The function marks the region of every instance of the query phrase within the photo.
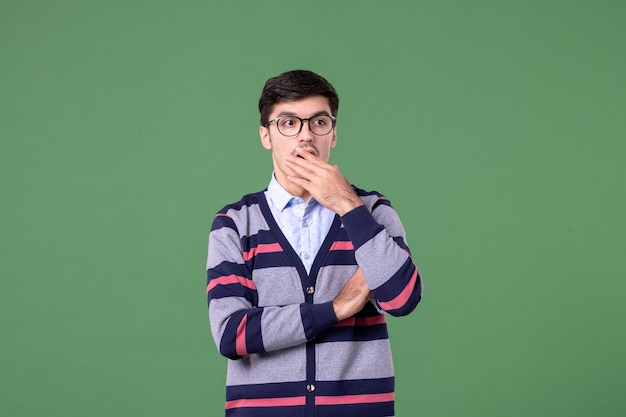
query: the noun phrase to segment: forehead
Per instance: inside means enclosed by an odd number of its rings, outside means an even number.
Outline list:
[[[271,119],[283,114],[287,114],[299,116],[305,118],[322,113],[326,113],[331,116],[331,111],[328,99],[324,96],[312,96],[299,100],[276,103],[273,108],[269,118]]]

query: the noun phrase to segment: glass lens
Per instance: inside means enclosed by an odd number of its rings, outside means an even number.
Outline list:
[[[295,117],[286,116],[280,118],[277,122],[277,126],[281,134],[288,136],[294,136],[298,134],[301,128],[301,120]]]
[[[322,115],[311,118],[309,122],[309,126],[311,130],[314,134],[320,135],[324,135],[329,133],[332,129],[332,119],[328,116]]]

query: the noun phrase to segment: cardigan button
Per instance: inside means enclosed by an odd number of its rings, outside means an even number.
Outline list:
[[[311,286],[307,287],[306,290],[307,294],[314,294],[315,290],[315,287]]]
[[[307,387],[306,386],[308,392],[314,392],[315,390],[315,385],[311,384],[308,384]]]

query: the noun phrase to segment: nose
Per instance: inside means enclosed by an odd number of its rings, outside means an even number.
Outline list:
[[[299,134],[298,135],[298,140],[302,142],[309,142],[313,140],[313,134],[310,128],[310,120],[303,120],[302,123],[302,127]]]

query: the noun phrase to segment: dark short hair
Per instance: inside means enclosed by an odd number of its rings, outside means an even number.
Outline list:
[[[270,114],[275,104],[291,101],[296,101],[313,96],[322,96],[328,99],[332,116],[337,116],[339,101],[338,96],[334,88],[326,79],[311,71],[305,70],[293,70],[269,79],[265,84],[259,102],[260,121],[261,125],[266,125]]]

